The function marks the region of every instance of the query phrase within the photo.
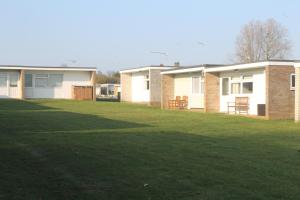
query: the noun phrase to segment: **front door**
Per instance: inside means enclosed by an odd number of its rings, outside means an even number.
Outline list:
[[[191,80],[192,89],[191,90],[191,94],[189,96],[189,108],[202,108],[204,107],[203,102],[204,98],[203,91],[204,85],[204,81],[201,76],[193,76]]]
[[[0,98],[8,98],[8,77],[7,73],[0,73]]]

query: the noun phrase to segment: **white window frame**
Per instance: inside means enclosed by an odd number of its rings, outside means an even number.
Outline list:
[[[35,83],[35,81],[34,74],[30,73],[25,73],[24,78],[25,79],[24,82],[25,88],[33,88]],[[31,75],[31,84],[32,82],[31,87],[26,86],[26,75]]]
[[[63,74],[49,74],[48,79],[48,87],[53,88],[61,88],[63,85]],[[51,76],[61,76],[61,84],[59,85],[51,86],[50,83]]]
[[[197,95],[202,94],[201,91],[202,93],[201,88],[201,77],[199,76],[194,76],[191,78],[192,90],[192,94]],[[199,84],[198,87],[198,92],[194,92],[194,82],[193,81],[194,79],[198,79]]]
[[[231,94],[231,78],[229,77],[222,77],[221,80],[221,95],[223,96],[227,96]],[[223,79],[228,79],[228,83],[227,94],[223,94]]]
[[[149,74],[146,74],[144,77],[145,90],[148,91],[150,90],[150,78]]]
[[[229,79],[230,84],[228,85],[230,85],[229,92],[230,95],[249,95],[253,94],[254,90],[254,87],[253,74],[243,74],[239,76],[240,78],[239,80],[233,80],[232,81],[233,77],[238,77],[238,76],[231,76]],[[245,83],[252,83],[252,92],[250,93],[244,93],[243,84]],[[236,84],[234,83],[238,83],[240,84],[239,93],[232,93],[232,84]],[[248,80],[244,80],[245,75],[246,76],[251,76],[251,79]],[[223,78],[228,78],[226,77],[225,77]],[[225,95],[224,95],[222,96],[227,96]]]
[[[253,76],[254,75],[250,75],[246,74],[247,75],[242,75],[241,88],[241,94],[253,94],[254,87]],[[244,86],[243,88],[244,83],[252,83],[252,92],[250,93],[244,93]],[[251,76],[251,79],[249,80],[245,80],[244,77],[246,76]]]
[[[239,76],[239,80],[233,80],[233,77],[238,77],[236,76],[231,76],[230,81],[230,94],[233,95],[238,95],[242,94],[242,88],[241,90],[242,86],[242,76]],[[232,84],[239,84],[240,86],[239,85],[239,89],[238,93],[233,93],[232,88]]]
[[[4,73],[6,72],[2,73],[1,71],[0,76],[2,75],[4,77],[5,76],[6,77],[6,88],[8,88],[8,73]],[[5,87],[5,86],[0,86],[1,87]]]
[[[15,88],[13,87],[18,87],[19,77],[19,75],[15,73],[10,73],[9,76],[9,87]],[[16,79],[16,84],[14,85],[11,84],[11,81],[13,76],[14,76],[18,79]]]
[[[296,82],[296,75],[297,74],[294,73],[290,74],[290,90],[294,91],[295,90]],[[293,76],[295,79],[295,86],[292,85],[292,80]]]
[[[48,88],[49,86],[48,87],[49,82],[48,84],[49,80],[49,74],[35,74],[35,80],[34,78],[35,82],[35,88]],[[47,80],[47,83],[45,87],[36,86],[38,85],[36,83],[37,79],[43,79]],[[42,75],[45,77],[37,77],[41,75]]]

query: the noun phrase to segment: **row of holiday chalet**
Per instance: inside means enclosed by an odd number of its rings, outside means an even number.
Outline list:
[[[160,106],[165,109],[180,106],[190,109],[201,109],[206,112],[243,113],[256,116],[264,116],[268,119],[294,119],[300,122],[300,62],[287,60],[272,60],[268,61],[244,64],[224,65],[218,65],[180,66],[154,66],[142,67],[120,71],[121,75],[121,100],[126,102],[143,103]]]

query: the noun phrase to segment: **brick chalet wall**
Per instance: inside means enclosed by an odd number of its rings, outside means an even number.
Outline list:
[[[294,66],[266,66],[266,117],[269,119],[293,119],[295,115],[295,91],[290,89],[290,75],[295,72]]]
[[[161,76],[161,93],[162,91],[161,98],[161,108],[163,109],[167,109],[168,107],[168,101],[174,98],[174,75],[165,74]]]
[[[132,100],[132,77],[131,73],[121,73],[120,77],[121,87],[121,101],[127,102],[131,102]]]

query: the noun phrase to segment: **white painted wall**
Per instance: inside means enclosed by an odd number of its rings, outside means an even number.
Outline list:
[[[257,115],[257,104],[265,104],[266,102],[266,83],[265,70],[263,69],[255,69],[251,70],[246,70],[234,72],[233,71],[229,72],[224,72],[220,73],[220,108],[220,112],[227,112],[228,106],[228,102],[235,102],[235,97],[249,97],[249,114],[253,115]],[[253,75],[253,93],[251,94],[230,94],[231,89],[231,85],[229,80],[229,95],[225,96],[222,95],[222,80],[221,78],[226,77],[238,76],[242,76],[243,75]]]
[[[25,98],[48,98],[67,99],[71,99],[72,97],[72,86],[83,86],[92,85],[91,78],[91,72],[85,71],[38,71],[34,70],[32,71],[27,71],[24,73],[29,73],[33,74],[33,86],[34,87],[30,88],[25,87]],[[39,88],[35,87],[35,74],[63,74],[63,82],[61,87],[55,87]]]
[[[192,77],[200,76],[201,78],[201,74],[200,72],[197,72],[193,73],[188,73],[176,74],[174,77],[174,98],[177,96],[188,96],[189,98],[188,108],[203,108],[204,106],[204,95],[202,94],[193,94],[192,91]]]
[[[150,94],[149,90],[146,89],[145,78],[145,77],[148,73],[149,76],[149,70],[145,71],[132,73],[132,86],[131,84],[132,90],[132,102],[143,103],[148,103],[150,100]]]

